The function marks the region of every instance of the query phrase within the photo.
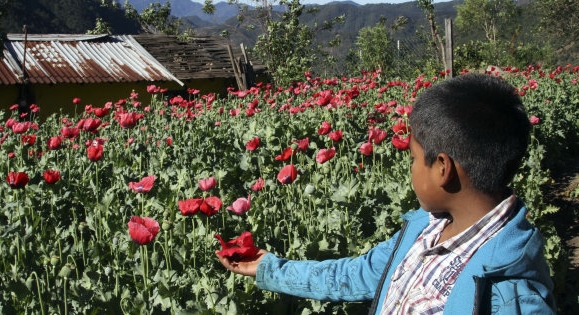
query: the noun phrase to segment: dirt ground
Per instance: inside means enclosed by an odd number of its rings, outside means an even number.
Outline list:
[[[566,269],[566,273],[562,273],[564,277],[564,288],[555,288],[560,314],[579,314],[579,199],[571,194],[579,187],[579,157],[571,161],[567,161],[552,171],[553,184],[546,188],[545,195],[548,203],[552,204],[560,208],[559,212],[553,216],[554,225],[558,233],[562,240],[564,253],[569,259],[560,266]]]

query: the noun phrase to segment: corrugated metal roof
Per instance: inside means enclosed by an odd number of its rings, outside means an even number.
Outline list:
[[[29,81],[33,84],[74,83],[136,82],[141,81],[174,81],[182,85],[184,84],[142,48],[131,36],[79,35],[50,34],[44,35],[28,35],[26,43],[26,57],[24,53],[24,34],[8,34],[7,39],[4,43],[5,51],[11,55],[17,61],[17,65],[8,65],[12,67],[22,67],[25,56],[26,58],[25,67]],[[0,78],[2,84],[15,84],[9,79]],[[13,68],[11,72],[18,73],[20,69]]]
[[[7,85],[11,85],[21,83],[22,73],[20,69],[4,50],[4,58],[0,59],[0,84]]]

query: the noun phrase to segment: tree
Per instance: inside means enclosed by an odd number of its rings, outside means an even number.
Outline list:
[[[290,84],[294,81],[301,80],[305,72],[310,70],[317,56],[311,46],[315,33],[311,28],[306,25],[300,23],[299,19],[303,12],[304,6],[300,4],[299,0],[281,0],[280,4],[286,4],[288,9],[284,12],[279,20],[274,20],[269,15],[266,19],[266,31],[258,37],[254,50],[258,58],[263,61],[271,73],[275,83],[281,85],[286,85]]]
[[[146,33],[155,34],[162,33],[170,35],[178,35],[181,24],[181,20],[176,18],[171,15],[171,4],[167,1],[164,6],[159,3],[152,3],[140,13],[126,0],[124,5],[126,16],[134,20],[138,21],[142,29]]]
[[[518,28],[516,24],[517,18],[520,14],[515,1],[511,0],[465,0],[463,5],[457,5],[457,16],[455,24],[460,31],[468,33],[482,34],[488,44],[483,46],[489,50],[486,55],[488,56],[487,63],[495,63],[501,60],[501,52],[513,51],[510,47],[509,42],[514,45],[518,34]]]
[[[382,18],[375,26],[362,28],[360,31],[355,44],[358,49],[361,68],[365,70],[381,70],[384,72],[392,72],[390,68],[392,67],[394,52],[395,54],[392,36],[392,31],[407,23],[407,19],[403,18],[399,18],[395,24],[391,28],[387,27],[385,18]]]
[[[548,34],[549,38],[553,44],[558,49],[558,53],[561,57],[561,61],[565,61],[566,57],[574,53],[579,55],[577,41],[579,41],[579,6],[576,0],[535,0],[532,4],[536,6],[538,14],[541,19],[540,24],[543,30]]]
[[[102,18],[97,18],[95,22],[95,28],[91,30],[87,31],[87,34],[112,34],[112,30],[109,24],[110,23],[104,22]]]
[[[431,43],[431,47],[433,48],[436,57],[439,64],[443,65],[446,59],[445,48],[445,43],[442,36],[441,36],[437,25],[435,21],[435,16],[434,9],[433,0],[417,0],[418,7],[422,9],[426,17],[430,31]]]

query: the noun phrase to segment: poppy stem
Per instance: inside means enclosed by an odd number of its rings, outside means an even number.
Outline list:
[[[31,278],[33,274],[36,280],[37,292],[41,309],[41,314],[43,315],[45,314],[44,305],[42,300],[41,289],[39,279],[37,274],[34,270],[31,274]]]
[[[193,269],[196,269],[196,242],[195,237],[196,239],[195,230],[195,224],[194,220],[195,220],[191,215],[192,229],[191,235],[193,244],[192,245],[192,251],[193,265]]]

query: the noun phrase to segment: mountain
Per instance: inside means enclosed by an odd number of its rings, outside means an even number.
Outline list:
[[[203,4],[189,0],[169,0],[164,2],[159,0],[129,0],[128,2],[139,12],[148,7],[153,3],[159,2],[162,4],[169,2],[171,6],[171,12],[175,17],[182,18],[192,19],[192,17],[196,17],[201,20],[214,24],[222,24],[237,15],[239,11],[237,6],[228,4],[227,2],[220,2],[214,3],[215,9],[215,14],[206,14],[203,10]]]

